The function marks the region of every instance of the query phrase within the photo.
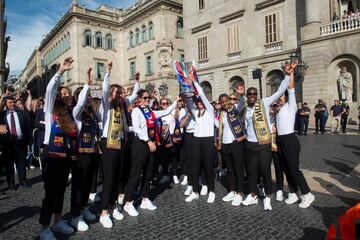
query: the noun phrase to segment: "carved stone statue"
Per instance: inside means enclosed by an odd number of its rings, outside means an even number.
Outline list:
[[[350,102],[352,102],[353,90],[353,78],[351,73],[347,72],[347,69],[344,65],[341,69],[340,74],[337,80],[339,97],[340,100],[344,100]]]

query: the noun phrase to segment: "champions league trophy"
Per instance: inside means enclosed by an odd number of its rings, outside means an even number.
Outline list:
[[[177,77],[179,83],[181,87],[181,89],[180,96],[186,98],[190,98],[197,94],[194,84],[194,81],[199,82],[196,72],[195,66],[195,62],[186,62],[174,61],[174,67]]]

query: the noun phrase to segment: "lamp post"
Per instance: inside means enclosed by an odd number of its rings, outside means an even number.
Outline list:
[[[295,79],[295,90],[297,94],[296,96],[298,102],[302,102],[303,100],[302,88],[302,84],[304,81],[304,77],[306,74],[306,73],[308,66],[306,62],[302,59],[301,58],[300,54],[296,53],[292,53],[289,57],[290,57],[290,62],[292,62],[296,60],[298,60],[299,64],[298,65],[295,69],[294,75]]]
[[[258,79],[259,81],[260,99],[262,99],[262,78],[261,80],[262,76],[262,70],[258,68],[257,68],[253,70],[252,73],[253,79]]]

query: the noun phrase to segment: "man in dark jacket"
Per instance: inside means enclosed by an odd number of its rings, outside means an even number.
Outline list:
[[[15,179],[14,172],[15,174],[14,163],[15,163],[17,170],[20,185],[24,187],[29,187],[29,185],[26,176],[26,166],[25,161],[27,149],[26,148],[29,143],[31,134],[30,131],[30,122],[27,114],[22,111],[15,110],[15,105],[14,98],[10,97],[6,97],[5,102],[5,110],[0,113],[0,125],[6,125],[7,129],[7,133],[1,135],[2,144],[3,148],[3,154],[5,165],[7,182],[10,190],[15,190]]]

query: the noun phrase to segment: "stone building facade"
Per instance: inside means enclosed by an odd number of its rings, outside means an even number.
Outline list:
[[[253,70],[260,69],[262,74],[262,82],[263,96],[269,96],[277,89],[283,77],[280,66],[292,56],[298,55],[308,66],[303,73],[297,80],[296,87],[297,100],[308,102],[313,112],[316,101],[320,98],[332,105],[333,99],[338,99],[337,88],[337,79],[339,71],[339,67],[345,64],[353,76],[353,82],[354,97],[350,104],[351,110],[351,121],[357,118],[357,107],[359,103],[359,91],[360,17],[354,16],[337,24],[339,29],[335,30],[333,19],[335,15],[341,18],[344,10],[353,11],[360,7],[360,0],[334,0],[330,1],[314,0],[299,1],[293,0],[260,0],[248,1],[226,0],[183,0],[186,61],[197,61],[198,73],[201,84],[210,99],[216,99],[219,94],[233,92],[232,85],[236,82],[241,81],[245,83],[246,87],[259,87],[259,80],[253,78]]]
[[[127,9],[114,8],[103,5],[94,11],[78,5],[77,0],[73,0],[70,9],[43,40],[28,61],[21,78],[32,91],[34,95],[40,96],[44,94],[47,83],[56,71],[57,65],[67,57],[72,56],[74,60],[74,68],[62,77],[62,85],[70,87],[73,91],[77,91],[84,84],[87,70],[90,66],[95,70],[96,80],[92,87],[95,95],[100,96],[102,80],[105,73],[105,63],[109,60],[113,61],[113,66],[111,82],[126,86],[131,85],[136,71],[141,72],[141,85],[151,90],[156,90],[164,96],[176,96],[178,91],[177,83],[171,65],[172,61],[181,57],[184,53],[182,30],[183,26],[182,19],[182,6],[180,0],[140,0]]]

